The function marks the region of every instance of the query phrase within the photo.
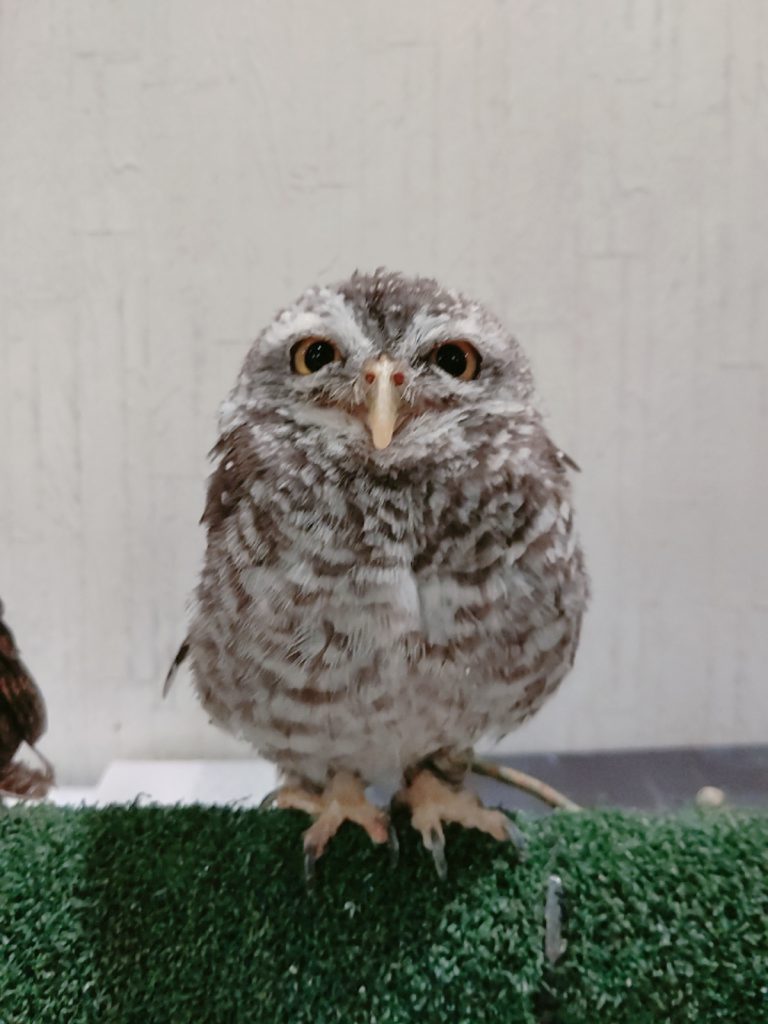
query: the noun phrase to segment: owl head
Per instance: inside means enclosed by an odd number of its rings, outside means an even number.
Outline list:
[[[297,445],[311,453],[312,447],[347,458],[389,465],[439,457],[441,452],[472,452],[493,422],[504,424],[529,409],[533,385],[526,357],[508,331],[483,307],[425,277],[410,278],[381,269],[370,275],[356,273],[338,285],[308,289],[294,305],[282,311],[257,339],[247,357],[235,391],[222,410],[222,432],[245,420],[272,430],[279,424]]]

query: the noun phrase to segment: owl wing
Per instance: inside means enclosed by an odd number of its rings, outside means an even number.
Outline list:
[[[22,740],[33,746],[45,731],[47,723],[45,704],[39,689],[21,660],[11,632],[0,618],[0,760],[10,759]]]
[[[263,475],[261,462],[253,447],[253,442],[250,427],[240,426],[222,436],[210,453],[211,457],[218,460],[216,468],[209,479],[205,509],[200,522],[206,526],[209,534],[219,529],[236,509],[240,501],[248,495],[249,487]]]
[[[207,528],[208,534],[220,529],[235,510],[240,500],[246,497],[249,484],[260,476],[260,466],[251,445],[250,428],[241,425],[222,436],[209,454],[211,458],[217,460],[216,468],[209,479],[205,507],[200,522]],[[188,636],[181,644],[166,676],[163,688],[163,696],[168,695],[178,671],[189,653],[190,641]]]
[[[45,703],[41,693],[21,659],[12,634],[2,619],[2,604],[0,601],[0,795],[37,799],[44,797],[55,780],[53,767],[34,745],[45,731],[47,724]],[[33,748],[42,764],[42,769],[33,769],[12,759],[23,741]]]

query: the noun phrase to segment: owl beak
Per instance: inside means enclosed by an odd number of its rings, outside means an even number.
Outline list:
[[[402,388],[405,382],[405,375],[392,360],[384,356],[366,365],[363,374],[367,411],[366,421],[371,433],[374,447],[379,450],[387,448],[391,442],[396,427],[398,414],[402,401]]]

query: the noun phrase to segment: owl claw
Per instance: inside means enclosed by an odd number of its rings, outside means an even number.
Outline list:
[[[505,824],[508,840],[513,843],[521,857],[525,855],[527,851],[527,841],[525,836],[513,820],[508,819]]]
[[[425,847],[431,852],[439,878],[445,879],[447,871],[444,849],[443,823],[453,822],[467,828],[475,828],[488,834],[500,842],[511,841],[521,853],[525,846],[524,836],[502,811],[487,809],[480,802],[476,795],[467,790],[451,786],[427,769],[423,769],[414,776],[407,787],[399,791],[394,798],[394,803],[405,805],[410,809],[412,826],[421,834]]]
[[[429,834],[429,838],[425,838],[424,843],[426,847],[431,853],[437,874],[441,881],[447,880],[447,863],[445,855],[445,841],[441,830],[432,827]]]
[[[266,808],[276,803],[279,808],[298,810],[309,814],[315,819],[304,834],[304,873],[309,885],[314,879],[316,862],[323,854],[328,844],[345,821],[350,821],[362,827],[375,844],[389,844],[391,858],[396,863],[399,844],[387,814],[369,802],[365,794],[365,786],[361,779],[348,773],[338,772],[321,792],[308,784],[286,785],[265,796],[260,806]]]
[[[308,887],[313,887],[316,875],[316,865],[319,855],[317,849],[312,846],[305,846],[303,864],[305,881]]]
[[[280,792],[280,788],[278,787],[267,793],[258,805],[258,810],[267,810],[272,808],[277,802]]]
[[[389,850],[391,868],[396,868],[399,862],[399,838],[394,826],[390,820],[388,827],[388,836],[387,843]]]

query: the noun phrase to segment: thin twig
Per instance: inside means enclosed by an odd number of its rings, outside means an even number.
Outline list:
[[[513,786],[537,798],[552,807],[570,811],[581,811],[581,807],[573,801],[549,785],[521,771],[489,762],[474,761],[472,767],[472,771],[479,775],[491,778],[503,783]]]

